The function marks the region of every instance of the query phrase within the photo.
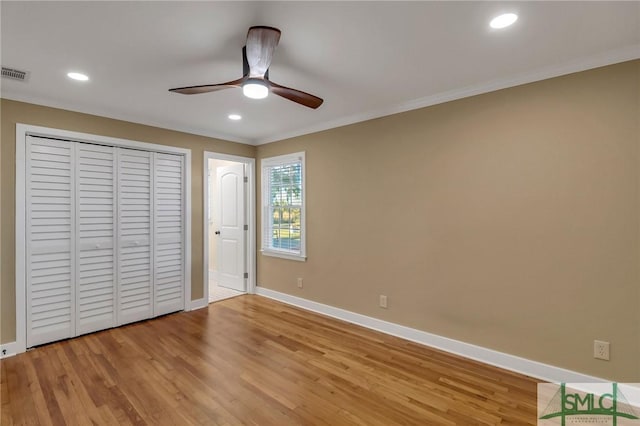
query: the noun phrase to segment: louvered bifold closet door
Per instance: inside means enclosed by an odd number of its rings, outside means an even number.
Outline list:
[[[153,173],[153,153],[122,148],[118,148],[118,211],[118,230],[119,242],[118,265],[118,324],[124,324],[153,317],[153,284],[152,271],[153,247],[152,243]]]
[[[154,271],[155,285],[154,301],[155,305],[155,315],[160,315],[184,309],[184,201],[184,167],[183,156],[168,154],[155,153],[154,177],[155,191],[154,243],[155,265]]]
[[[76,143],[76,202],[77,232],[76,317],[76,334],[78,335],[116,326],[116,316],[115,301],[116,295],[115,276],[116,272],[115,245],[115,223],[116,213],[115,192],[116,176],[115,149],[111,147],[80,143]]]
[[[74,251],[75,202],[74,179],[74,145],[70,142],[28,136],[26,143],[26,269],[27,308],[27,347],[75,336]]]

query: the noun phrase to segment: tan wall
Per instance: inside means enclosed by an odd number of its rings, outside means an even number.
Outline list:
[[[1,188],[2,211],[0,235],[2,256],[1,263],[2,282],[0,287],[1,311],[0,342],[5,343],[15,340],[15,157],[15,123],[21,123],[42,126],[146,142],[188,148],[192,150],[192,218],[192,299],[200,299],[203,295],[203,172],[203,154],[205,150],[250,157],[255,157],[255,147],[199,136],[95,116],[2,99],[1,104]]]
[[[623,381],[640,382],[640,166],[639,97],[640,61],[634,61],[521,86],[258,147],[258,158],[306,150],[308,262],[303,263],[258,255],[258,285],[474,344],[596,376]],[[593,339],[611,341],[611,362],[593,360]],[[377,308],[379,294],[387,294],[389,309]],[[304,277],[304,290],[296,289],[296,277]]]

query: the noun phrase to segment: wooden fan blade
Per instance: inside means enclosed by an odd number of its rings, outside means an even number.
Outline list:
[[[317,109],[323,102],[323,99],[302,91],[282,86],[272,82],[269,82],[271,92],[277,95],[297,103],[313,109]]]
[[[263,78],[270,65],[274,51],[279,42],[281,32],[277,28],[262,26],[255,26],[250,28],[247,35],[246,50],[246,58],[250,69],[249,77],[256,78]]]
[[[169,91],[188,95],[206,93],[231,88],[240,88],[242,83],[243,83],[245,79],[244,77],[237,80],[219,84],[193,86],[178,88],[170,89]]]

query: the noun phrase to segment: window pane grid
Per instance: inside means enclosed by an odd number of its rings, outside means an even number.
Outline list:
[[[267,180],[266,191],[265,219],[269,219],[264,237],[264,247],[272,250],[285,252],[297,255],[302,254],[302,207],[303,203],[302,184],[302,163],[299,161],[291,163],[265,167],[265,176]]]
[[[267,247],[280,250],[294,251],[300,254],[301,246],[301,207],[281,206],[276,206],[270,205],[268,217],[271,218],[271,226],[270,237]]]

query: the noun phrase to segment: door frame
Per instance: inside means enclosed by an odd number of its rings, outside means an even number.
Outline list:
[[[185,267],[184,272],[184,311],[188,311],[198,307],[200,300],[191,301],[191,218],[192,214],[191,203],[191,149],[143,142],[52,128],[16,123],[16,153],[15,198],[16,196],[15,215],[15,285],[16,340],[11,352],[16,354],[26,352],[26,211],[26,139],[28,135],[105,145],[110,146],[181,155],[185,157],[185,191],[184,210],[185,220],[184,229],[185,233],[184,238]],[[208,291],[208,284],[204,289]]]
[[[209,300],[209,223],[208,216],[210,203],[209,190],[209,181],[208,177],[209,171],[209,159],[223,160],[236,162],[245,164],[246,168],[247,186],[245,205],[247,210],[247,220],[248,230],[245,242],[246,263],[245,267],[248,274],[247,283],[247,294],[254,294],[256,291],[256,210],[255,202],[256,198],[255,179],[255,164],[256,160],[253,158],[220,153],[215,152],[205,151],[203,162],[203,199],[204,203],[203,218],[203,228],[204,232],[203,243],[203,249],[204,257],[203,261],[204,293],[204,297],[207,304]]]

